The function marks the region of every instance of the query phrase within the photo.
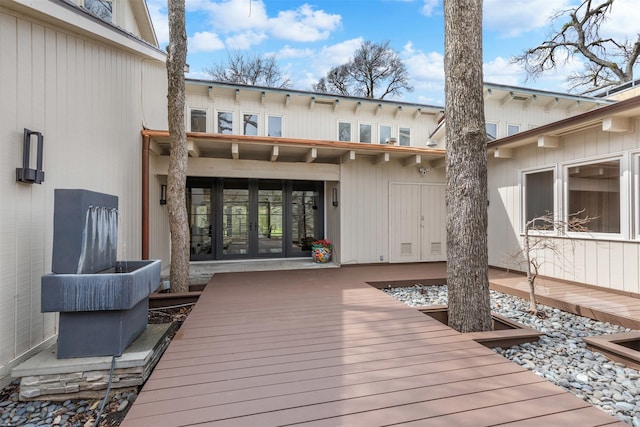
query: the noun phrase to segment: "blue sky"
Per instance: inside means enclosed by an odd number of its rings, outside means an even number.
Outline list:
[[[388,40],[407,65],[414,92],[403,94],[402,101],[444,105],[444,71],[443,67],[444,31],[442,0],[249,0],[186,0],[189,77],[208,78],[203,70],[225,60],[228,51],[242,51],[250,55],[274,55],[281,69],[292,81],[296,89],[307,90],[333,66],[347,62],[356,48],[365,40],[377,42]],[[526,81],[526,75],[520,67],[511,63],[509,59],[544,40],[554,27],[550,17],[554,12],[578,4],[580,0],[484,0],[483,40],[484,78],[487,82],[526,86],[540,89],[562,91],[566,89],[566,76],[584,65],[578,60],[569,61],[556,71],[534,81]],[[635,40],[640,29],[640,10],[636,0],[616,0],[611,16],[602,33],[621,39],[627,37]],[[164,48],[168,40],[166,0],[147,0],[159,41]]]

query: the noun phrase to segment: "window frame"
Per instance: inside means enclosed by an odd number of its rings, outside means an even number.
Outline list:
[[[632,192],[633,202],[632,200],[633,211],[632,215],[633,219],[633,240],[640,240],[640,152],[635,151],[630,153],[632,168]]]
[[[242,115],[242,133],[240,133],[244,136],[259,136],[260,134],[260,115],[259,113],[251,112],[243,112]],[[247,122],[246,117],[249,116],[255,116],[256,120],[255,129],[255,135],[253,134],[247,134],[246,131],[246,124]]]
[[[374,126],[372,123],[368,122],[361,122],[359,123],[358,124],[358,141],[359,143],[368,144],[372,144],[374,139],[374,135],[373,130],[374,130]],[[361,131],[363,126],[367,126],[369,127],[370,139],[367,143],[367,141],[362,141],[361,135]]]
[[[520,206],[521,211],[520,220],[520,232],[522,236],[526,232],[525,228],[528,221],[527,216],[527,193],[526,176],[538,173],[547,172],[551,171],[553,174],[552,186],[553,210],[554,222],[561,218],[562,213],[560,209],[558,185],[558,169],[556,165],[549,165],[539,167],[520,170],[520,197],[521,195]],[[560,230],[554,229],[547,230],[531,229],[529,232],[530,235],[557,235]]]
[[[390,124],[379,124],[378,127],[378,144],[381,145],[387,145],[386,138],[383,142],[382,137],[382,128],[389,128],[389,134],[388,138],[394,137],[393,136],[393,126]]]
[[[268,114],[266,117],[265,124],[265,135],[271,137],[283,137],[284,135],[284,117],[285,116],[281,115]],[[280,135],[278,136],[270,135],[270,119],[272,118],[276,118],[280,119]]]
[[[520,124],[512,123],[507,123],[506,136],[511,136],[521,132],[521,126]],[[513,133],[511,133],[511,128],[517,128],[517,131]]]
[[[209,128],[209,109],[205,107],[188,107],[187,126],[188,132],[207,133]],[[205,131],[194,131],[193,128],[192,112],[194,111],[204,111],[205,115]]]
[[[491,136],[495,139],[498,139],[498,136],[499,122],[487,121],[485,123],[485,132],[486,134]],[[490,126],[491,125],[495,127],[495,135],[491,135],[488,130],[488,126]]]
[[[619,161],[619,175],[618,179],[619,191],[619,203],[618,207],[619,219],[619,232],[606,232],[594,231],[580,232],[565,230],[566,236],[572,238],[582,238],[598,240],[621,240],[630,234],[627,225],[629,221],[630,202],[624,194],[631,194],[626,190],[627,186],[624,178],[625,172],[628,169],[624,154],[607,154],[609,155],[587,158],[577,162],[568,162],[562,164],[563,197],[562,209],[562,220],[568,222],[569,210],[569,177],[570,169],[577,167],[597,164],[609,161]]]
[[[398,126],[398,136],[397,145],[400,146],[408,146],[408,147],[412,146],[412,137],[411,126]],[[402,144],[402,130],[404,129],[408,130],[408,144],[406,145]]]
[[[353,142],[353,125],[351,121],[338,120],[337,123],[337,131],[336,140],[339,142]],[[349,129],[349,139],[347,140],[342,139],[341,130],[341,125],[348,125]]]
[[[115,24],[116,22],[116,7],[115,0],[82,0],[82,7],[89,12],[103,21],[108,23]],[[102,3],[106,2],[111,4],[111,7],[109,19],[105,19],[104,17],[90,9],[87,5],[87,1],[94,1],[98,3]]]
[[[234,112],[229,110],[217,110],[215,116],[215,133],[220,134],[234,134]],[[231,116],[231,128],[229,133],[225,133],[220,131],[220,114],[230,114]]]

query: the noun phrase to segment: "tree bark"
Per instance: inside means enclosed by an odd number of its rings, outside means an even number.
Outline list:
[[[170,274],[171,292],[187,292],[189,288],[189,233],[185,194],[188,157],[184,114],[185,96],[184,68],[186,63],[187,43],[185,24],[185,0],[168,0],[169,28],[169,39],[167,63],[168,89],[168,120],[170,139],[170,159],[168,171],[167,194],[167,203],[171,241],[171,267]]]
[[[444,0],[445,22],[445,74],[446,138],[447,142],[446,159],[447,253],[447,282],[449,293],[449,325],[461,332],[485,331],[491,329],[490,303],[488,277],[487,220],[487,173],[486,136],[484,114],[482,64],[482,0]]]

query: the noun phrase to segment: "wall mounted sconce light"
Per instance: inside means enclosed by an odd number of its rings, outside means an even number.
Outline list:
[[[166,205],[167,201],[166,200],[166,196],[167,186],[163,184],[161,185],[160,198],[160,202],[159,200],[160,205]]]
[[[418,171],[422,176],[425,176],[430,170],[429,168],[425,167],[420,167],[419,166]]]
[[[332,190],[332,205],[335,207],[339,206],[338,205],[338,191],[337,187],[333,187]]]
[[[43,158],[43,137],[42,133],[29,130],[29,129],[24,128],[23,137],[23,163],[21,168],[16,168],[16,181],[32,184],[33,183],[41,184],[44,180],[44,171],[42,170]],[[31,167],[31,145],[32,137],[37,137],[36,165],[35,169]]]

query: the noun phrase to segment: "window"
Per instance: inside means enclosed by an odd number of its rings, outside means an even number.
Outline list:
[[[371,143],[372,141],[372,128],[371,124],[360,124],[359,127],[359,142],[364,143]]]
[[[223,134],[232,134],[233,128],[233,114],[230,112],[218,112],[217,117],[217,125],[218,133]]]
[[[399,145],[402,146],[410,146],[411,144],[411,129],[407,127],[400,127],[399,130]]]
[[[338,141],[349,142],[351,141],[351,123],[345,122],[338,122]]]
[[[520,132],[520,126],[515,124],[508,124],[507,129],[507,136],[510,136],[516,134]]]
[[[590,232],[603,233],[621,233],[621,219],[620,180],[620,158],[594,163],[577,165],[567,167],[567,216],[581,212],[579,216],[592,218],[586,225]]]
[[[89,11],[96,15],[101,19],[108,22],[113,22],[113,2],[110,0],[84,0],[84,7]]]
[[[282,137],[283,133],[282,118],[281,116],[268,116],[267,123],[267,136],[276,137]]]
[[[497,137],[497,124],[495,123],[486,122],[486,131],[487,135],[491,140],[495,140]]]
[[[250,136],[258,136],[258,114],[244,114],[243,119],[243,134]]]
[[[523,174],[523,182],[524,192],[523,203],[524,221],[523,230],[532,220],[555,212],[554,199],[554,170],[545,170],[543,171],[529,172]],[[535,221],[530,227],[534,229],[544,229],[548,228],[549,224],[545,224],[544,221]]]
[[[207,132],[206,125],[207,114],[206,109],[190,109],[190,132],[200,132],[205,133]]]
[[[379,130],[379,143],[382,144],[387,144],[389,139],[391,138],[391,126],[387,125],[380,125]]]

